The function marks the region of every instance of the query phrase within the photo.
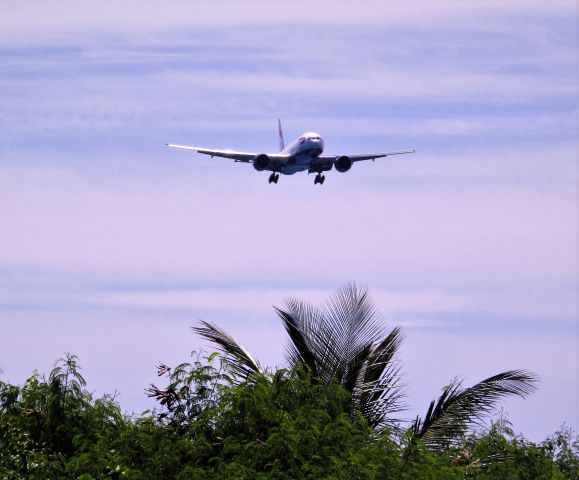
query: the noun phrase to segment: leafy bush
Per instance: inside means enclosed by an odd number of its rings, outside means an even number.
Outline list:
[[[125,415],[113,395],[95,399],[87,390],[75,356],[69,355],[59,360],[47,379],[35,372],[21,387],[0,381],[0,479],[191,479],[245,478],[426,479],[500,478],[513,479],[577,479],[579,456],[579,441],[567,427],[538,445],[513,434],[507,421],[501,418],[487,430],[467,438],[462,444],[444,451],[433,451],[408,431],[404,434],[390,430],[375,431],[360,412],[352,411],[350,392],[335,382],[320,381],[302,366],[271,372],[255,372],[242,382],[223,358],[215,354],[205,357],[196,354],[193,361],[173,368],[161,364],[157,373],[168,382],[164,387],[150,386],[146,392],[158,400],[158,409],[135,416]]]

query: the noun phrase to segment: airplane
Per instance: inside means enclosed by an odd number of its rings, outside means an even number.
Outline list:
[[[232,159],[236,162],[252,163],[256,171],[272,171],[268,183],[278,183],[280,173],[286,175],[292,175],[298,172],[305,171],[309,173],[317,173],[313,183],[322,185],[325,180],[324,172],[329,171],[334,167],[339,173],[347,172],[352,166],[354,162],[379,158],[388,156],[415,153],[415,150],[392,152],[361,154],[336,155],[332,156],[322,155],[324,148],[324,142],[321,136],[314,132],[306,132],[285,148],[281,122],[278,118],[278,128],[280,153],[254,153],[229,150],[219,150],[175,144],[165,144],[169,147],[180,149],[190,150],[213,157],[219,157]]]

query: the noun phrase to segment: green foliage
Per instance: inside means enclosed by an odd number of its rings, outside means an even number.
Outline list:
[[[403,336],[398,328],[385,332],[377,321],[376,310],[367,292],[351,284],[338,291],[321,309],[296,300],[288,300],[286,310],[276,309],[289,335],[288,357],[289,369],[266,371],[231,335],[207,321],[193,330],[215,343],[225,356],[193,354],[193,360],[173,368],[161,363],[156,373],[168,383],[162,388],[152,383],[145,392],[157,401],[158,409],[131,416],[124,415],[114,395],[95,399],[87,389],[75,355],[59,359],[47,378],[35,372],[21,387],[0,381],[0,480],[41,479],[253,479],[468,479],[579,479],[579,440],[567,426],[538,445],[514,434],[509,421],[501,417],[485,431],[466,437],[468,427],[481,426],[499,399],[509,395],[525,396],[535,390],[536,376],[522,369],[504,372],[464,389],[456,378],[430,406],[426,416],[405,429],[395,415],[400,411],[403,392],[397,355]]]
[[[216,420],[215,430],[221,461],[215,470],[219,477],[236,476],[240,470],[248,479],[263,476],[270,478],[292,478],[349,477],[353,474],[371,479],[375,475],[388,476],[388,463],[378,461],[382,452],[395,451],[396,445],[385,437],[369,443],[372,432],[362,417],[351,418],[348,410],[349,396],[347,391],[337,384],[327,385],[315,381],[303,370],[297,369],[292,371],[279,370],[270,378],[256,375],[245,384],[233,388],[225,392],[221,409]]]
[[[168,377],[169,385],[162,389],[152,383],[146,391],[148,397],[155,397],[163,411],[158,415],[159,420],[167,422],[173,428],[180,431],[186,430],[201,416],[212,410],[218,401],[222,390],[228,386],[232,385],[233,379],[230,365],[215,353],[204,357],[193,352],[192,356],[196,357],[193,363],[182,363],[173,369],[165,364],[160,364],[157,368],[158,377]],[[214,366],[217,359],[219,366]]]
[[[514,435],[507,420],[500,419],[489,430],[470,437],[453,449],[436,453],[410,432],[402,439],[388,430],[377,432],[360,412],[351,410],[351,393],[336,381],[322,383],[304,366],[269,373],[254,372],[243,382],[219,355],[195,355],[193,361],[171,368],[162,364],[157,371],[168,384],[162,388],[151,385],[147,392],[158,400],[159,409],[136,416],[125,416],[113,395],[95,399],[87,390],[75,357],[70,355],[58,361],[48,378],[35,373],[21,387],[0,382],[0,480],[81,479],[234,479],[319,478],[346,479],[457,479],[471,478],[542,479],[577,479],[579,441],[567,427],[538,445]]]
[[[117,437],[119,431],[127,422],[114,398],[108,397],[94,401],[90,393],[84,390],[86,383],[82,376],[75,356],[69,355],[57,361],[47,380],[35,373],[20,387],[0,382],[0,470],[3,478],[74,478],[77,471],[102,477],[103,472],[111,472],[113,467],[101,461],[101,455],[90,456],[91,450],[85,446],[107,445]]]
[[[573,479],[579,479],[579,436],[573,432],[570,427],[563,425],[561,429],[541,443],[541,447],[555,463],[566,478]]]
[[[568,458],[558,466],[554,461],[547,448],[542,444],[538,445],[523,438],[514,435],[509,420],[502,419],[498,422],[494,422],[489,430],[471,438],[467,443],[462,451],[455,458],[467,466],[469,477],[486,480],[499,478],[511,480],[522,479],[545,480],[572,479],[577,478],[577,469],[573,465],[579,458],[576,450],[574,459]]]

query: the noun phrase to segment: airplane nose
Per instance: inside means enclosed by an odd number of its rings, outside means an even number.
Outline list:
[[[323,143],[322,139],[318,138],[314,139],[311,139],[311,141],[313,148],[314,152],[318,155],[320,155],[323,151],[324,146]]]

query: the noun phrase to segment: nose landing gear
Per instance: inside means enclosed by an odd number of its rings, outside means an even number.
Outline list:
[[[319,184],[323,185],[323,184],[325,180],[325,175],[318,173],[315,178],[314,180],[314,184]]]
[[[278,174],[274,172],[270,175],[269,180],[269,184],[273,183],[277,184],[279,179],[279,174]]]

